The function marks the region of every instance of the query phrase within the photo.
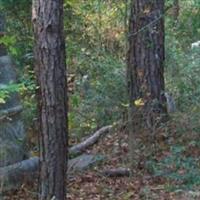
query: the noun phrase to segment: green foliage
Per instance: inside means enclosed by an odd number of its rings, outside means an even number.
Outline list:
[[[0,44],[4,44],[9,51],[10,53],[11,51],[11,54],[16,56],[17,55],[17,51],[16,48],[12,47],[15,45],[16,41],[16,40],[15,36],[5,36],[1,38],[0,39]]]
[[[181,146],[175,145],[177,146],[172,146],[171,149],[169,156],[166,156],[165,158],[158,162],[151,162],[152,167],[154,170],[154,175],[160,177],[158,176],[165,177],[169,181],[173,181],[174,184],[171,185],[171,189],[176,189],[185,188],[189,189],[200,184],[200,177],[199,158],[184,155],[186,148],[186,146]]]
[[[67,40],[67,52],[68,58],[67,60],[69,71],[75,75],[75,90],[74,94],[70,95],[70,102],[69,125],[71,132],[78,134],[89,132],[92,130],[120,119],[124,108],[123,108],[122,104],[127,102],[125,77],[124,50],[125,45],[124,30],[124,11],[125,5],[123,1],[116,2],[112,1],[107,2],[93,0],[95,1],[66,1],[65,8],[71,16],[67,16],[66,24]]]
[[[67,13],[70,13],[71,16],[67,16],[66,25],[66,29],[68,42],[72,42],[75,41],[79,48],[75,49],[77,50],[81,48],[81,47],[92,50],[95,48],[95,51],[100,51],[104,49],[111,52],[116,55],[120,55],[123,51],[124,45],[124,19],[125,12],[124,14],[125,6],[124,1],[118,1],[118,4],[114,1],[110,1],[106,2],[97,0],[91,1],[66,1],[65,5]]]
[[[92,53],[86,52],[83,48],[82,54],[77,61],[78,70],[78,74],[76,82],[76,92],[71,96],[70,100],[70,104],[72,108],[69,116],[70,122],[70,128],[77,132],[82,132],[97,128],[102,126],[111,123],[121,118],[123,108],[122,104],[127,101],[125,77],[125,67],[122,61],[112,55],[104,53],[99,54],[97,51]]]
[[[9,10],[10,9],[15,9],[24,7],[32,5],[31,4],[31,0],[0,0],[0,6],[3,6],[4,8]]]
[[[174,94],[179,110],[185,111],[188,110],[199,110],[200,90],[200,83],[198,75],[200,71],[199,72],[200,57],[199,59],[200,48],[191,49],[191,43],[195,42],[198,40],[200,28],[200,24],[199,19],[200,13],[198,8],[199,4],[194,1],[188,1],[180,4],[182,11],[179,17],[178,23],[174,26],[172,19],[168,18],[166,20],[166,77],[165,75],[166,81],[167,89]]]
[[[1,43],[5,44],[9,52],[15,59],[17,65],[22,68],[22,64],[29,62],[30,63],[27,59],[26,55],[31,53],[33,48],[33,37],[31,21],[31,0],[0,0],[0,12],[4,14],[5,15],[6,23],[6,36],[0,39],[0,43]]]
[[[172,92],[177,95],[176,96],[177,104],[180,110],[183,110],[188,109],[186,110],[196,109],[199,107],[200,95],[200,82],[198,74],[200,73],[199,65],[200,63],[200,59],[198,55],[199,55],[200,51],[198,49],[196,50],[189,50],[192,52],[188,53],[180,52],[178,55],[176,50],[173,55],[177,61],[178,62],[176,66],[175,65],[173,69],[168,69],[167,85]],[[178,61],[182,60],[182,62]]]
[[[6,35],[0,39],[0,43],[3,43],[6,47],[9,53],[14,58],[16,66],[19,76],[19,84],[16,84],[16,88],[15,92],[19,92],[22,98],[22,102],[24,109],[23,116],[28,128],[32,125],[33,120],[36,116],[36,108],[35,93],[36,89],[35,78],[33,71],[33,61],[32,57],[33,57],[32,53],[33,49],[33,37],[31,21],[31,6],[32,0],[0,0],[0,11],[5,15],[6,21]],[[0,98],[2,102],[6,102],[12,92],[8,87],[4,90],[0,90]]]
[[[23,115],[24,123],[25,121],[27,127],[32,127],[33,125],[33,119],[35,119],[37,115],[37,109],[36,96],[36,92],[38,88],[36,84],[36,80],[34,71],[33,70],[31,65],[26,65],[25,67],[24,65],[23,74],[22,73],[20,77],[21,77],[20,81],[23,85],[23,87],[20,92],[21,96],[23,100],[23,104],[24,110]]]
[[[5,104],[7,99],[9,98],[12,93],[19,92],[22,87],[22,84],[10,84],[8,85],[0,85],[0,105],[3,104]]]

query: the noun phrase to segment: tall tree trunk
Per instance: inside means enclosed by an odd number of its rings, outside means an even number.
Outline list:
[[[62,200],[66,199],[66,182],[67,160],[67,102],[68,104],[67,93],[65,47],[63,21],[63,0],[34,0],[32,18],[34,26],[36,44],[35,51],[35,69],[39,86],[39,108],[40,130],[40,171],[39,200],[49,200],[53,199]]]
[[[146,124],[150,126],[151,133],[153,132],[156,125],[156,120],[159,119],[158,115],[166,112],[166,107],[164,93],[164,22],[164,0],[132,0],[129,24],[129,33],[128,38],[129,48],[127,56],[127,70],[128,90],[130,102],[129,120],[130,124],[130,150],[131,154],[134,154],[134,149],[137,149],[136,145],[137,145],[136,139],[137,135],[132,135],[141,131],[141,125]],[[130,155],[132,159],[138,159],[134,155]]]
[[[129,26],[129,38],[128,65],[128,89],[130,100],[132,103],[137,99],[141,98],[146,102],[156,100],[161,104],[164,102],[165,98],[163,98],[164,84],[164,17],[164,0],[135,0],[132,5]]]

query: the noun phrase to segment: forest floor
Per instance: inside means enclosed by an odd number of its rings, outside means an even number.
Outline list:
[[[104,155],[106,159],[100,162],[96,165],[83,172],[79,173],[71,174],[68,179],[68,200],[189,200],[200,199],[200,186],[199,158],[200,153],[199,142],[195,143],[198,137],[198,130],[191,126],[191,122],[187,118],[187,116],[182,116],[177,127],[177,122],[172,120],[167,126],[160,128],[159,133],[163,136],[158,138],[158,144],[156,153],[148,160],[146,156],[146,150],[140,151],[140,160],[138,165],[134,170],[134,175],[129,177],[107,177],[102,174],[102,171],[109,169],[114,169],[128,166],[128,135],[124,129],[114,131],[106,136],[86,151],[88,153]],[[33,200],[37,199],[37,184],[33,185],[24,184],[20,190],[5,197],[4,200]],[[184,133],[188,131],[188,134],[183,134],[184,129]],[[142,139],[145,145],[145,138]],[[144,137],[145,134],[140,134]]]

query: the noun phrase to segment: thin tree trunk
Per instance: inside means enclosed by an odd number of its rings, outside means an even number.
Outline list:
[[[67,101],[67,87],[66,74],[65,51],[65,47],[63,21],[63,0],[34,0],[33,5],[33,21],[36,41],[35,56],[36,61],[35,65],[35,69],[39,86],[39,109],[40,131],[40,167],[39,200],[48,200],[53,199],[62,200],[66,199],[66,183],[67,161]]]

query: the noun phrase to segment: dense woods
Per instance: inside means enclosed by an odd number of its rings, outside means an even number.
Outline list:
[[[93,0],[89,1],[79,0],[0,0],[0,199],[10,200],[25,199],[55,200],[102,199],[131,200],[153,199],[158,200],[199,199],[200,173],[199,166],[200,146],[199,141],[200,127],[199,123],[200,115],[200,67],[200,38],[200,1],[192,0],[183,1],[175,0],[106,0]]]

